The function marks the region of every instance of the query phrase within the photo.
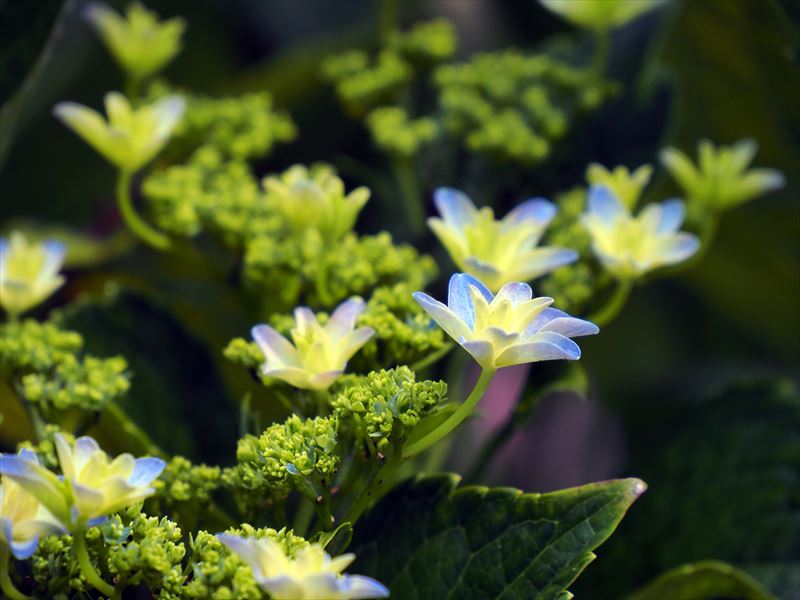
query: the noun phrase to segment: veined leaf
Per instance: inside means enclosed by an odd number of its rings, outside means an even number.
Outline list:
[[[662,600],[668,598],[672,600],[713,600],[723,598],[734,598],[744,600],[770,600],[774,598],[761,584],[745,572],[723,562],[717,561],[703,561],[693,564],[686,564],[666,572],[632,595],[628,600]]]
[[[546,494],[525,494],[516,489],[467,486],[456,490],[459,479],[456,474],[412,479],[397,487],[372,509],[357,526],[352,547],[358,558],[353,570],[376,578],[390,587],[393,597],[408,599],[437,599],[499,598],[503,600],[562,599],[571,597],[566,589],[595,557],[593,551],[609,537],[630,506],[647,487],[638,479],[613,480]]]

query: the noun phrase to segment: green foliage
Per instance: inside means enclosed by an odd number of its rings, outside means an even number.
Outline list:
[[[358,325],[372,327],[375,331],[375,336],[367,344],[352,360],[353,369],[363,371],[388,367],[399,364],[413,364],[441,352],[450,346],[441,328],[433,326],[430,319],[413,299],[412,293],[419,288],[407,283],[400,283],[393,286],[376,288],[367,302],[365,311],[359,319]]]
[[[763,571],[772,571],[771,590],[781,597],[797,585],[795,560],[800,552],[800,512],[796,502],[800,488],[800,394],[792,382],[777,380],[737,385],[709,400],[691,407],[663,426],[668,438],[661,440],[649,433],[630,450],[639,459],[632,469],[642,474],[659,493],[649,495],[619,530],[614,551],[598,563],[596,572],[608,597],[617,597],[653,575],[651,569],[665,570],[687,562],[712,558],[725,561],[758,575]],[[602,587],[590,578],[585,582],[593,591]]]
[[[681,566],[662,574],[643,588],[635,592],[628,600],[714,600],[722,598],[734,598],[742,600],[769,600],[774,597],[759,583],[748,574],[725,563],[717,561],[703,561]]]
[[[263,195],[247,164],[239,159],[226,160],[222,151],[210,145],[205,145],[196,150],[185,163],[172,166],[160,171],[155,171],[143,182],[143,191],[149,201],[159,228],[178,235],[195,236],[206,229],[219,235],[229,245],[240,246],[247,240],[259,234],[271,233],[278,225],[267,209]]]
[[[4,376],[44,371],[54,368],[68,357],[72,356],[82,348],[83,342],[82,337],[76,332],[64,330],[51,321],[39,322],[32,319],[22,321],[0,324],[0,367]]]
[[[414,371],[404,366],[395,369],[372,372],[350,384],[332,400],[334,414],[342,425],[346,424],[360,444],[374,455],[375,449],[385,452],[390,443],[402,442],[421,419],[432,411],[446,398],[447,384],[441,381],[426,381],[416,382]]]
[[[255,239],[246,250],[242,274],[245,284],[257,294],[272,303],[273,311],[289,309],[301,303],[317,308],[329,308],[354,295],[366,297],[376,288],[405,282],[411,289],[421,289],[436,274],[436,265],[430,257],[418,254],[411,246],[395,245],[388,233],[360,237],[350,232],[336,243],[336,252],[332,252],[319,233],[311,229],[301,237],[277,238],[266,236]],[[415,264],[415,269],[408,269],[409,264]]]
[[[150,517],[132,508],[120,514],[112,516],[105,523],[87,530],[86,535],[90,558],[94,566],[108,579],[114,578],[120,585],[143,583],[151,590],[155,598],[170,599],[182,598],[180,589],[184,579],[182,561],[185,555],[185,548],[181,538],[181,530],[166,518]],[[93,588],[86,582],[71,551],[72,539],[70,535],[45,537],[42,541],[32,559],[33,578],[36,592],[48,598],[73,592],[90,592]]]
[[[358,557],[353,570],[375,577],[389,587],[394,597],[406,598],[485,597],[508,599],[561,599],[569,597],[566,588],[594,558],[593,551],[609,537],[629,507],[644,490],[644,484],[636,479],[616,480],[545,494],[525,494],[509,488],[466,487],[456,490],[458,478],[452,475],[417,479],[398,486],[368,514],[355,532],[352,549]]]
[[[376,146],[388,154],[406,158],[415,155],[421,147],[431,142],[439,136],[440,130],[436,121],[429,117],[410,119],[406,110],[400,107],[390,106],[376,109],[369,114],[366,122]]]
[[[452,23],[445,19],[437,19],[418,23],[406,32],[394,31],[389,35],[387,46],[411,61],[427,63],[435,63],[449,59],[455,54],[457,46],[457,37],[455,29]]]
[[[181,524],[190,523],[195,524],[200,517],[208,512],[213,501],[213,493],[222,485],[220,467],[202,464],[194,465],[187,459],[181,456],[175,456],[167,464],[165,469],[154,483],[156,495],[148,501],[148,505],[154,505],[158,510],[152,512],[167,514],[174,520]]]
[[[86,356],[80,359],[68,354],[52,373],[32,373],[22,377],[22,393],[27,400],[39,406],[45,414],[55,411],[74,409],[86,411],[101,411],[109,402],[117,400],[126,394],[130,386],[130,376],[125,359],[119,356],[107,359]]]
[[[492,53],[479,53],[463,64],[439,66],[433,77],[439,89],[439,100],[445,131],[463,141],[466,148],[474,152],[524,164],[540,162],[550,154],[551,143],[564,136],[570,122],[580,113],[597,108],[609,95],[613,89],[606,83],[598,80],[591,71],[578,68],[544,55],[526,55],[514,49]]]
[[[280,498],[285,496],[293,489],[313,499],[319,495],[317,491],[332,479],[342,457],[337,453],[338,423],[335,417],[320,417],[305,419],[292,414],[284,423],[276,423],[267,428],[260,437],[248,435],[239,440],[237,447],[237,465],[224,471],[223,478],[227,486],[243,491],[244,502],[253,499],[263,505],[267,496]]]
[[[74,444],[75,436],[68,432],[53,424],[46,424],[44,428],[44,435],[36,444],[26,441],[19,444],[17,449],[28,448],[35,452],[39,459],[40,463],[49,469],[59,472],[60,466],[55,445],[55,433],[61,433],[70,445]]]

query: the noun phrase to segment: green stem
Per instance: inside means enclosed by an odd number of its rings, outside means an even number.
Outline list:
[[[399,445],[395,445],[393,454],[385,464],[378,470],[370,481],[366,489],[359,495],[354,503],[350,507],[342,519],[342,523],[348,522],[352,525],[354,525],[369,505],[371,501],[379,499],[388,488],[393,481],[393,476],[402,463],[403,454]]]
[[[138,215],[133,205],[130,192],[131,178],[132,173],[124,171],[120,171],[117,182],[117,196],[118,204],[121,214],[129,229],[143,241],[149,245],[159,250],[167,250],[171,245],[171,241],[167,236],[151,227],[144,219]]]
[[[305,536],[311,522],[315,509],[314,502],[303,495],[299,506],[296,512],[292,529],[298,535]]]
[[[4,543],[0,541],[0,588],[5,596],[11,600],[34,600],[31,596],[26,595],[19,591],[14,585],[11,579],[9,571],[9,566],[11,558],[10,552],[8,546]]]
[[[496,371],[495,369],[485,368],[482,372],[472,391],[464,403],[450,417],[434,430],[412,444],[403,452],[404,458],[409,458],[425,450],[446,436],[459,426],[467,417],[471,415],[475,407],[483,396]]]
[[[617,287],[611,295],[605,305],[587,318],[590,321],[601,327],[608,325],[617,316],[624,306],[631,292],[633,285],[631,278],[617,281]]]
[[[595,38],[595,45],[591,68],[594,76],[597,80],[601,80],[605,74],[610,48],[611,36],[608,30],[596,31]]]
[[[118,596],[115,587],[103,580],[92,564],[87,551],[84,534],[86,533],[81,527],[73,533],[73,550],[82,574],[89,584],[102,593],[110,598],[117,598]]]
[[[418,234],[422,232],[424,228],[425,218],[425,213],[422,196],[417,181],[411,158],[392,158],[392,164],[393,170],[399,186],[409,225],[413,234]]]

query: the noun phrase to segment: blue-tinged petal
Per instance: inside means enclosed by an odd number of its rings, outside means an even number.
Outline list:
[[[0,515],[0,542],[8,541],[13,539],[13,529],[14,523],[8,518],[4,518]],[[0,506],[2,506],[2,488],[0,488]]]
[[[456,189],[443,187],[438,189],[434,192],[434,202],[440,214],[445,221],[461,229],[466,224],[473,222],[477,213],[477,209],[470,199],[462,192]]]
[[[517,332],[508,332],[498,327],[488,327],[481,333],[481,337],[492,344],[495,353],[500,349],[504,348],[514,343],[521,335]]]
[[[83,467],[96,453],[101,452],[101,450],[97,442],[89,436],[81,436],[75,440],[72,453],[72,459],[74,468],[79,472]]]
[[[300,361],[300,356],[297,350],[288,340],[269,325],[262,324],[252,328],[251,333],[254,340],[258,345],[265,357],[268,364],[276,367],[280,366],[299,365]]]
[[[577,344],[570,339],[554,332],[543,332],[535,335],[524,343],[513,346],[502,352],[496,360],[496,367],[501,367],[532,362],[563,359],[572,360],[577,360],[581,354],[580,349]]]
[[[596,335],[599,331],[598,326],[589,321],[568,316],[554,318],[544,325],[539,331],[543,333],[546,332],[553,332],[571,338],[589,335]]]
[[[93,488],[72,481],[71,486],[75,500],[75,506],[78,511],[78,515],[82,517],[91,517],[98,516],[98,514],[103,508],[105,499],[103,493]]]
[[[506,299],[510,301],[512,306],[516,306],[517,304],[531,300],[533,296],[533,292],[531,286],[523,282],[512,282],[504,285],[498,292],[495,298],[495,301]]]
[[[61,242],[53,240],[48,240],[42,243],[42,247],[45,255],[45,263],[43,267],[43,270],[50,274],[54,274],[60,269],[63,264],[66,252],[66,246]]]
[[[469,285],[463,274],[457,273],[450,277],[448,289],[448,299],[447,306],[457,318],[465,324],[471,330],[474,328],[475,316],[473,301],[469,291]]]
[[[532,249],[524,254],[513,272],[514,278],[520,280],[531,280],[550,272],[557,268],[573,263],[578,259],[579,255],[575,250],[555,247],[541,247]]]
[[[28,448],[21,448],[18,453],[19,457],[30,462],[33,462],[38,465],[39,463],[38,455],[32,450]]]
[[[751,163],[756,154],[758,149],[758,142],[752,138],[745,138],[737,142],[730,147],[731,167],[735,172],[741,172]]]
[[[317,323],[316,317],[309,307],[296,307],[294,310],[294,315],[297,327],[302,335],[310,328],[314,327]]]
[[[500,276],[502,272],[492,264],[473,256],[471,256],[464,259],[464,265],[469,270],[478,274],[482,278],[487,281],[490,281]]]
[[[661,220],[657,227],[656,231],[660,234],[667,233],[671,233],[678,230],[685,218],[685,211],[683,201],[676,198],[665,200],[662,204]]]
[[[364,300],[358,297],[353,297],[342,303],[337,307],[326,324],[325,329],[333,339],[338,339],[353,331],[357,318],[361,315],[365,308]]]
[[[102,524],[109,520],[109,515],[104,515],[89,519],[86,523],[86,527],[94,527]]]
[[[390,593],[388,589],[381,583],[369,577],[358,575],[346,575],[341,579],[345,580],[340,584],[340,588],[348,594],[348,598],[355,600],[359,599],[378,598],[382,598],[389,597]]]
[[[32,495],[42,504],[58,519],[62,521],[67,517],[67,505],[62,488],[62,484],[54,473],[40,465],[24,459],[16,455],[6,454],[0,454],[0,474],[7,476],[15,481],[26,491]]]
[[[481,367],[490,368],[494,366],[494,359],[495,349],[492,343],[485,340],[474,340],[468,341],[462,338],[459,343],[478,363]]]
[[[472,334],[470,328],[453,312],[445,305],[422,292],[416,292],[412,295],[414,299],[433,320],[453,339],[457,340],[463,337],[471,337]]]
[[[133,470],[128,480],[128,484],[134,486],[144,486],[148,485],[158,478],[167,464],[162,459],[153,457],[143,457],[135,460]]]
[[[10,540],[9,547],[12,554],[17,560],[26,560],[34,553],[38,545],[39,537],[40,536],[36,535],[29,540],[19,541],[14,541],[13,538]]]
[[[547,324],[553,320],[559,318],[568,318],[571,316],[558,309],[548,307],[541,311],[527,326],[523,336],[526,338],[536,333],[540,330]]]
[[[657,258],[658,264],[665,265],[675,264],[685,260],[697,252],[700,246],[700,241],[696,236],[684,232],[680,232],[675,234],[661,244],[659,250]]]
[[[606,186],[596,185],[591,187],[588,193],[588,203],[589,211],[607,224],[613,223],[618,216],[626,214],[626,210],[620,201]]]
[[[540,228],[544,228],[550,223],[557,213],[557,208],[553,203],[543,198],[538,197],[525,201],[516,207],[506,215],[502,221],[504,227],[526,224],[534,225]]]

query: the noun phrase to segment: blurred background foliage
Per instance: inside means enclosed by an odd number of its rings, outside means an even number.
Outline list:
[[[426,214],[433,214],[431,191],[442,184],[459,187],[500,213],[533,194],[551,197],[580,183],[589,162],[632,167],[655,162],[660,148],[670,144],[692,154],[701,137],[725,144],[750,136],[761,145],[756,164],[782,169],[789,183],[784,189],[726,213],[713,247],[691,270],[636,290],[621,316],[599,335],[582,343],[590,383],[591,428],[604,430],[563,461],[578,463],[614,451],[599,476],[641,475],[650,489],[577,585],[577,596],[617,598],[666,569],[692,560],[721,559],[742,567],[785,598],[800,587],[800,473],[798,373],[800,349],[800,7],[790,0],[678,0],[614,33],[608,72],[621,91],[599,109],[581,118],[545,161],[528,166],[481,159],[444,168],[432,159],[416,173]],[[5,231],[21,221],[91,234],[70,248],[68,284],[42,311],[78,299],[60,317],[84,336],[87,349],[100,355],[123,354],[135,375],[124,407],[164,449],[200,460],[229,463],[240,426],[235,410],[248,393],[264,423],[282,414],[240,367],[223,360],[222,349],[231,338],[244,335],[258,314],[236,291],[227,257],[212,241],[200,237],[205,259],[167,260],[143,247],[132,249],[113,206],[113,173],[90,149],[49,114],[53,103],[65,98],[97,107],[104,92],[121,87],[120,74],[80,14],[82,2],[0,2],[0,222]],[[442,17],[453,21],[459,38],[456,60],[465,62],[475,52],[513,47],[568,56],[588,64],[592,41],[533,2],[473,0],[383,2],[306,0],[160,0],[147,3],[163,16],[182,15],[188,23],[184,50],[165,72],[172,85],[220,96],[268,90],[277,109],[290,112],[298,137],[255,164],[257,177],[278,172],[295,163],[329,162],[339,169],[349,188],[366,184],[374,194],[357,223],[360,232],[388,230],[398,239],[434,255],[445,275],[451,267],[431,235],[408,228],[402,218],[403,190],[397,188],[386,155],[375,150],[364,125],[346,115],[319,69],[325,57],[354,48],[376,49],[392,5],[401,30],[422,19]],[[523,460],[526,471],[493,483],[536,484],[536,492],[588,482],[589,467],[556,473],[561,446],[554,440]],[[12,411],[0,428],[0,443],[8,448],[28,435],[21,415]],[[644,201],[660,200],[679,191],[658,165]],[[563,428],[550,439],[568,438],[577,424],[568,418],[554,421]],[[532,452],[533,446],[516,445],[515,452]],[[433,284],[439,294],[446,276]]]

